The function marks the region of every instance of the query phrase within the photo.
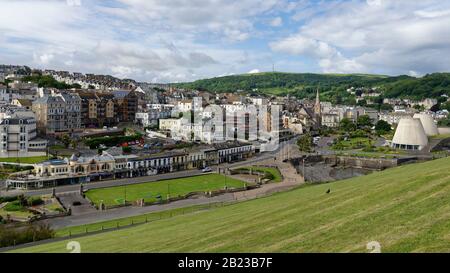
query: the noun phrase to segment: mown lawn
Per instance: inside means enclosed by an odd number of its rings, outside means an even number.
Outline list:
[[[378,241],[381,245],[381,252],[450,252],[450,157],[425,163],[409,165],[339,182],[309,186],[259,199],[219,208],[195,214],[184,215],[131,228],[78,238],[82,252],[368,252],[366,245],[372,241]],[[19,250],[19,252],[67,252],[66,247],[68,240]],[[325,194],[330,188],[331,194]]]
[[[87,197],[93,202],[98,205],[103,201],[106,206],[113,205],[123,204],[126,198],[126,202],[133,202],[142,198],[147,202],[157,201],[159,196],[164,200],[166,200],[169,193],[171,197],[184,196],[193,192],[203,192],[224,189],[226,185],[229,188],[238,188],[245,187],[245,183],[239,180],[217,174],[209,174],[192,177],[138,184],[90,190],[86,193]]]
[[[25,210],[9,211],[5,210],[5,208],[1,208],[3,209],[0,209],[0,216],[1,216],[6,219],[8,214],[12,217],[15,218],[27,219],[28,217],[32,217],[33,215],[33,213],[29,212],[30,211],[23,209]]]
[[[49,159],[48,158],[47,156],[38,156],[36,157],[19,157],[21,158],[14,157],[4,158],[0,158],[0,162],[7,163],[15,163],[34,164],[40,163]]]

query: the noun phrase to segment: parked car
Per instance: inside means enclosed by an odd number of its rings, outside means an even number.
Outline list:
[[[205,167],[202,171],[203,173],[212,172],[212,169],[209,167]]]

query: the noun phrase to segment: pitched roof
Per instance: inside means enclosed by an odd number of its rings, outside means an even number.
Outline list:
[[[126,97],[131,91],[121,90],[117,90],[119,91],[113,91],[112,94],[113,94],[115,98],[120,98],[118,99]]]
[[[31,107],[32,105],[32,104],[31,100],[25,99],[17,99],[17,100],[22,106]]]

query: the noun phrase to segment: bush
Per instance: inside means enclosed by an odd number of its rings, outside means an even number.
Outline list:
[[[26,201],[28,201],[28,205],[31,206],[36,206],[41,205],[45,202],[39,197],[31,197]]]
[[[122,151],[124,154],[128,154],[132,152],[132,148],[130,147],[122,147]]]
[[[377,151],[374,149],[376,148],[375,146],[367,145],[363,150],[363,152],[373,152]]]
[[[355,131],[350,133],[350,137],[353,138],[363,138],[367,137],[367,132],[363,130],[362,130],[359,129]]]
[[[55,232],[51,229],[49,225],[36,225],[28,224],[24,229],[23,227],[17,228],[7,228],[0,225],[0,247],[6,247],[16,245],[53,238],[55,236]]]
[[[264,179],[273,180],[275,179],[275,177],[272,173],[268,172],[265,172]]]
[[[7,204],[4,208],[5,211],[13,212],[16,211],[21,211],[25,208],[24,207],[19,200],[17,200],[12,202],[11,202]]]
[[[18,196],[12,196],[10,197],[0,197],[0,203],[11,202],[16,201],[18,198]]]

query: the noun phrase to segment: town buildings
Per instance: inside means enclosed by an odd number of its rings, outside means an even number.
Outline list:
[[[95,181],[114,178],[128,178],[193,169],[203,168],[209,166],[244,160],[253,156],[254,152],[254,148],[252,144],[230,142],[214,145],[211,148],[188,152],[182,151],[177,151],[161,154],[150,155],[141,157],[136,155],[122,156],[124,155],[114,156],[106,152],[104,152],[100,155],[86,157],[73,155],[69,158],[57,160],[52,160],[35,165],[35,171],[28,174],[19,174],[8,179],[6,183],[8,188],[15,189],[35,189]]]
[[[57,136],[62,134],[67,133],[68,127],[68,120],[66,112],[66,104],[63,98],[59,96],[45,96],[34,101],[32,107],[33,112],[36,114],[37,124],[37,128],[40,134],[44,135],[48,135]]]
[[[113,91],[112,94],[114,97],[116,110],[115,111],[118,116],[118,120],[121,122],[135,122],[135,116],[138,110],[138,104],[140,97],[144,94],[133,91],[126,91],[122,90],[120,91]]]

